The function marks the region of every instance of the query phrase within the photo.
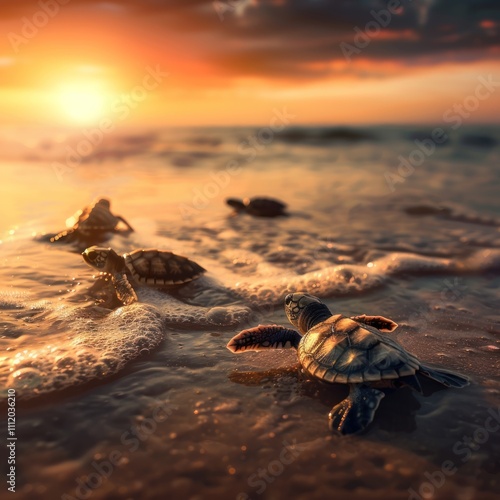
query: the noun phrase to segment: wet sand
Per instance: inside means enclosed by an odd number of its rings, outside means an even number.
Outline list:
[[[495,424],[500,408],[498,287],[500,263],[497,149],[461,149],[459,136],[390,191],[385,175],[396,155],[411,151],[412,141],[374,128],[376,139],[330,145],[277,139],[250,162],[239,154],[236,145],[252,131],[185,131],[169,140],[160,134],[148,154],[132,154],[122,159],[88,159],[58,182],[48,160],[5,160],[1,225],[0,376],[3,385],[17,390],[17,497],[24,498],[156,499],[168,496],[193,499],[372,498],[404,499],[431,494],[438,499],[492,499],[498,497],[499,442]],[[471,377],[471,385],[463,390],[441,390],[429,383],[423,396],[405,389],[386,395],[370,428],[363,435],[344,437],[328,432],[328,411],[347,394],[345,386],[323,384],[302,375],[293,350],[232,355],[224,346],[240,329],[263,323],[288,324],[281,304],[285,293],[303,288],[322,297],[333,312],[347,314],[379,314],[392,318],[401,326],[392,334],[403,346],[426,362],[452,369]],[[33,241],[31,234],[61,230],[67,217],[98,195],[111,198],[113,211],[126,217],[137,231],[129,237],[115,236],[107,243],[121,253],[134,248],[158,247],[189,256],[208,270],[207,276],[168,295],[145,289],[139,292],[140,304],[108,312],[97,307],[89,293],[94,273],[73,248]],[[289,204],[291,217],[272,219],[230,216],[223,198],[256,194],[276,196]],[[243,166],[237,174],[226,171],[229,160],[239,160]]]

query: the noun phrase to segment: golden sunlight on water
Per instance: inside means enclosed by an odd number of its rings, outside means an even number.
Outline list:
[[[256,134],[253,129],[187,129],[173,138],[169,130],[134,135],[134,142],[152,141],[147,156],[132,149],[125,157],[84,161],[58,180],[49,159],[5,164],[2,230],[1,346],[0,381],[14,390],[23,416],[18,425],[26,441],[18,443],[18,453],[25,456],[31,439],[39,443],[23,460],[23,472],[30,478],[19,489],[20,498],[81,495],[90,490],[97,499],[126,496],[156,499],[167,489],[186,499],[203,491],[203,498],[323,497],[331,492],[358,498],[400,498],[429,489],[426,478],[448,460],[459,469],[435,490],[446,499],[465,488],[479,498],[492,498],[498,488],[494,464],[476,459],[462,442],[487,420],[498,405],[498,315],[493,311],[499,295],[495,276],[500,264],[496,204],[494,156],[483,155],[482,168],[461,162],[461,177],[451,184],[448,172],[458,172],[452,149],[439,152],[440,174],[425,164],[410,178],[411,198],[400,185],[390,197],[382,156],[394,131],[370,130],[378,139],[354,145],[287,145],[278,137],[251,161],[238,150],[238,142]],[[322,297],[332,312],[350,315],[381,314],[400,324],[391,336],[424,362],[454,370],[471,378],[469,388],[441,390],[427,383],[423,395],[404,389],[386,394],[368,431],[353,440],[328,431],[328,412],[348,394],[344,384],[324,384],[301,373],[296,353],[287,349],[234,356],[224,346],[238,331],[262,324],[288,324],[283,308],[284,294],[301,289]],[[119,308],[110,280],[96,288],[95,271],[82,260],[80,242],[55,244],[33,240],[33,235],[65,230],[89,200],[109,197],[112,213],[123,217],[136,230],[129,234],[121,230],[103,243],[121,254],[139,248],[159,248],[187,256],[208,270],[205,276],[168,293],[145,286],[137,289],[139,303]],[[257,192],[286,201],[288,217],[264,218],[233,214],[224,201],[229,197],[243,198]],[[481,456],[494,457],[498,441],[490,438],[481,445]],[[404,152],[409,131],[404,131],[390,147]],[[41,157],[51,150],[46,139],[34,141]],[[426,187],[430,181],[445,195],[430,199]],[[131,138],[115,137],[116,146]],[[226,169],[238,161],[242,170]],[[471,189],[462,193],[464,178]],[[460,192],[461,204],[451,201]]]

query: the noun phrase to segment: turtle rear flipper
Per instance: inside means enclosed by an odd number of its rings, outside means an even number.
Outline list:
[[[422,365],[421,365],[419,369],[419,373],[429,378],[442,384],[447,387],[463,388],[469,384],[469,380],[467,377],[459,375],[450,371],[442,369],[435,369]]]
[[[113,276],[113,280],[117,296],[120,301],[125,305],[129,305],[133,303],[138,301],[138,298],[126,275],[127,274],[117,274]]]
[[[43,234],[39,234],[35,235],[34,240],[38,242],[47,243],[52,243],[54,238],[59,233],[45,233]]]
[[[334,407],[329,414],[329,425],[331,430],[336,430],[343,434],[355,434],[365,429],[371,422],[379,405],[381,400],[385,395],[382,391],[360,384],[351,384],[349,396]]]
[[[62,231],[56,234],[51,236],[49,241],[52,243],[57,243],[55,242],[62,243],[62,242],[67,243],[72,242],[76,240],[76,236],[75,229],[71,228]]]

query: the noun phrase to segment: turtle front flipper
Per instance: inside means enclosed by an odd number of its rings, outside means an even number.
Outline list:
[[[122,217],[120,216],[116,216],[116,220],[117,219],[123,223],[125,224],[125,225],[128,229],[128,231],[133,232],[134,232],[134,230],[132,226]]]
[[[297,331],[277,325],[260,325],[253,328],[244,330],[232,338],[226,347],[234,353],[240,353],[244,351],[257,351],[266,349],[297,348],[301,339],[301,335]]]
[[[376,328],[381,331],[390,332],[394,331],[398,326],[398,324],[391,320],[382,316],[373,316],[362,315],[358,316],[351,317],[351,319],[357,322],[365,324]]]
[[[113,281],[118,299],[125,305],[129,305],[139,300],[135,292],[128,279],[126,274],[116,273],[118,274],[113,275]]]
[[[329,414],[329,425],[331,430],[336,430],[343,434],[355,434],[365,429],[372,421],[380,402],[385,395],[380,391],[362,384],[351,384],[349,396],[334,407]]]

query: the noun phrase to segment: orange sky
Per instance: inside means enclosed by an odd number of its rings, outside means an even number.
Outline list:
[[[369,38],[369,43],[347,59],[342,52],[342,43],[353,44],[357,26],[361,31],[374,18],[366,2],[316,2],[324,5],[324,12],[306,5],[300,11],[300,2],[237,1],[212,3],[193,0],[164,2],[164,7],[152,0],[115,2],[44,0],[46,13],[39,2],[19,1],[1,13],[0,26],[4,35],[0,47],[0,124],[91,126],[105,120],[133,125],[193,125],[254,124],[268,121],[273,108],[286,107],[299,123],[436,123],[447,110],[474,95],[481,76],[500,82],[498,23],[489,12],[440,12],[440,0],[419,2],[392,15],[388,26]],[[470,114],[469,123],[496,122],[500,108],[500,90],[493,90]]]

